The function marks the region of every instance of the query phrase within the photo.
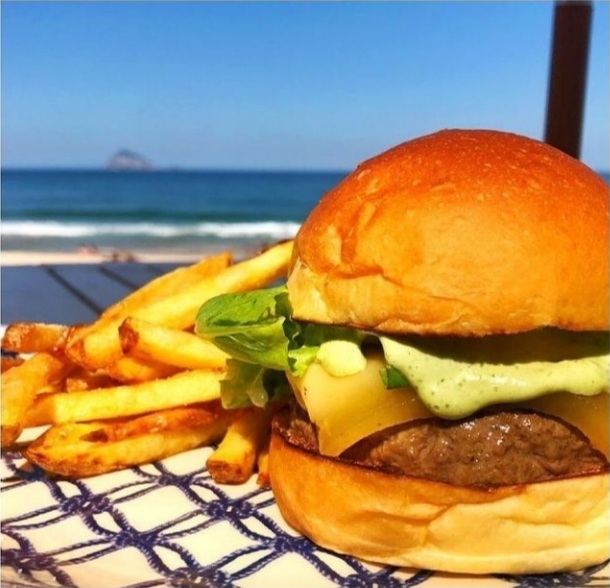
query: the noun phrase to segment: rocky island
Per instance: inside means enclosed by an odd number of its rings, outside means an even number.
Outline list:
[[[121,149],[114,154],[107,164],[106,169],[113,171],[148,171],[154,169],[151,163],[143,156],[133,151],[125,149]]]

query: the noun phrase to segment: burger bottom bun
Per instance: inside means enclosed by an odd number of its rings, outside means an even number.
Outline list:
[[[279,426],[274,425],[270,446],[269,465],[271,484],[279,509],[288,524],[322,547],[373,562],[423,569],[470,574],[506,573],[514,574],[555,572],[580,569],[604,562],[610,555],[609,483],[607,473],[534,484],[487,489],[461,487],[378,471],[307,451],[288,442]]]

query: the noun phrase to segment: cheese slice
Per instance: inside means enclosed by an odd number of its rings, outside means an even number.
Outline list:
[[[308,412],[310,420],[317,426],[320,452],[325,455],[336,456],[358,441],[380,430],[417,419],[434,417],[412,388],[386,389],[380,375],[386,364],[383,353],[376,350],[367,354],[366,368],[360,373],[343,377],[332,376],[318,363],[313,363],[301,378],[288,375],[298,401]],[[606,392],[590,397],[561,392],[551,394],[529,401],[510,404],[516,408],[528,408],[561,418],[579,428],[591,441],[593,446],[608,456],[608,440],[609,396]]]
[[[302,377],[289,376],[298,401],[308,412],[310,420],[317,426],[320,452],[326,455],[336,456],[361,439],[385,428],[419,418],[428,418],[433,416],[423,404],[413,389],[402,388],[389,390],[385,388],[379,372],[385,368],[386,364],[382,351],[367,355],[366,367],[360,372],[351,376],[338,377],[332,376],[318,363],[313,363]]]
[[[561,392],[540,397],[520,404],[520,406],[558,417],[580,429],[589,439],[594,447],[604,454],[608,459],[609,453],[609,420],[610,416],[609,405],[609,393],[601,393],[594,396],[584,396],[565,392]]]

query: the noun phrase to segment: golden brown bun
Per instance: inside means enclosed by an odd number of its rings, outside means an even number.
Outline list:
[[[469,335],[524,332],[544,325],[574,330],[608,330],[608,280],[609,276],[608,187],[598,175],[578,161],[545,144],[513,134],[479,130],[446,130],[399,145],[365,162],[324,197],[305,222],[296,238],[288,286],[295,319],[391,332]]]
[[[579,569],[605,561],[609,556],[610,513],[608,474],[603,474],[528,485],[485,490],[455,486],[380,472],[309,452],[288,443],[274,426],[269,457],[269,469],[272,488],[280,511],[290,525],[323,547],[371,561],[393,565],[468,574],[507,573],[513,574],[554,572]]]

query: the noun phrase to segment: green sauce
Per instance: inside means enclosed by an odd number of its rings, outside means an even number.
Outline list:
[[[532,333],[486,337],[478,339],[442,338],[428,338],[401,340],[385,337],[380,337],[387,363],[403,373],[429,410],[442,418],[453,419],[465,417],[488,405],[527,400],[553,392],[563,391],[590,396],[608,391],[610,357],[608,333],[573,333],[552,329],[546,329]]]

